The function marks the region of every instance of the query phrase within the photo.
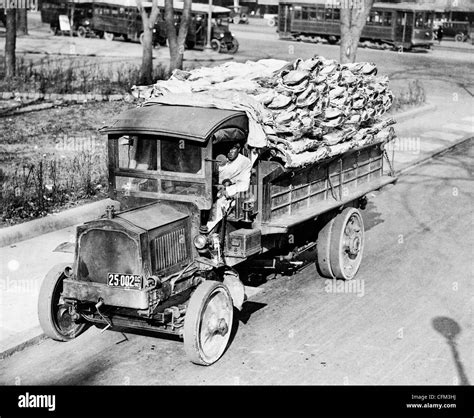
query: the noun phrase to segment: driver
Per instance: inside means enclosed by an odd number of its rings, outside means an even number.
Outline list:
[[[223,216],[229,212],[234,203],[234,199],[237,194],[241,192],[245,192],[249,189],[252,165],[251,160],[240,153],[242,147],[241,143],[235,142],[231,147],[226,156],[219,155],[216,160],[220,161],[218,169],[218,176],[219,186],[218,198],[211,211],[210,219],[207,225],[209,230],[212,230],[223,217]]]

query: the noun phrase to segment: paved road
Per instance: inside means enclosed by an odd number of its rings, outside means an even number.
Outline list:
[[[473,247],[472,214],[472,169],[474,158],[472,143],[468,143],[432,162],[407,173],[397,185],[373,198],[364,213],[367,234],[364,260],[353,292],[335,293],[328,283],[318,276],[312,264],[296,275],[266,282],[247,304],[232,343],[222,359],[210,368],[195,366],[187,361],[181,342],[127,333],[126,338],[120,333],[108,331],[102,334],[94,327],[70,343],[59,343],[48,340],[0,361],[0,384],[80,384],[152,385],[171,384],[271,384],[380,385],[458,385],[473,382],[474,368],[471,350],[473,341],[472,318],[472,251]]]

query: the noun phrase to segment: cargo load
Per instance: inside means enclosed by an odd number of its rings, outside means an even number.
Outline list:
[[[201,68],[189,71],[175,70],[168,81],[158,81],[155,85],[144,88],[135,88],[135,95],[144,98],[143,107],[155,103],[239,110],[245,111],[249,119],[248,146],[254,148],[270,148],[274,156],[281,158],[286,168],[296,168],[344,153],[349,150],[377,143],[385,143],[395,138],[392,119],[382,117],[392,105],[393,96],[388,87],[388,78],[377,76],[377,67],[373,64],[364,62],[344,64],[318,56],[306,60],[298,59],[292,62],[271,59],[242,63],[231,62],[212,68]]]

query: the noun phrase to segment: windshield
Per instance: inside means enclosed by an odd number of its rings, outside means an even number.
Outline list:
[[[204,196],[207,181],[204,174],[203,147],[196,143],[174,138],[143,135],[126,135],[118,138],[118,153],[116,177],[116,189],[126,193],[134,192],[198,196]]]
[[[124,136],[119,139],[119,168],[123,169],[141,171],[159,171],[175,173],[200,174],[202,169],[202,147],[183,140],[171,139],[165,139],[157,140],[157,138],[136,136]],[[158,146],[160,150],[159,166],[158,163]]]

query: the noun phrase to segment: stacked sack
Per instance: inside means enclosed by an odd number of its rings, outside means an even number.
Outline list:
[[[168,81],[159,81],[150,93],[150,97],[166,96],[167,90],[171,93],[195,94],[204,92],[222,98],[222,93],[236,91],[249,97],[248,107],[254,101],[253,112],[248,112],[262,127],[267,139],[266,146],[272,148],[284,160],[286,167],[299,167],[325,158],[343,153],[350,149],[376,142],[386,142],[394,138],[393,119],[382,120],[382,116],[391,106],[394,97],[388,88],[388,77],[376,77],[377,70],[374,64],[364,63],[339,64],[335,61],[316,56],[306,60],[298,59],[292,63],[274,60],[269,64],[262,61],[243,64],[229,63],[214,68],[175,72]],[[236,109],[236,104],[231,102],[232,94],[225,108]],[[272,65],[278,70],[269,71]]]

